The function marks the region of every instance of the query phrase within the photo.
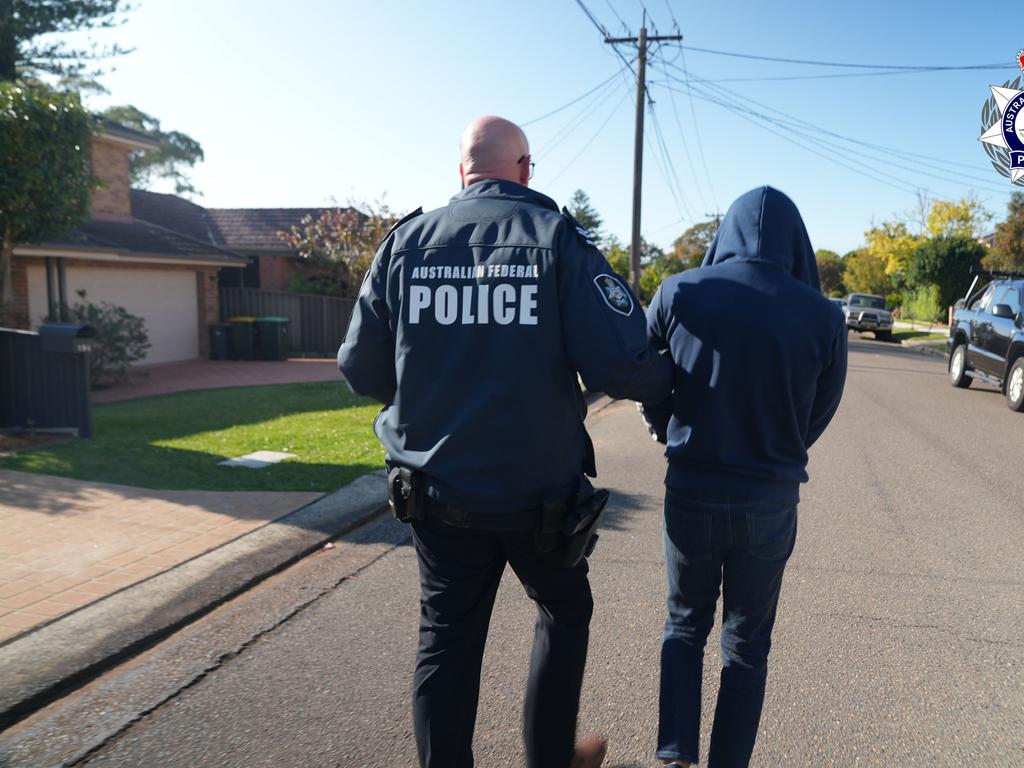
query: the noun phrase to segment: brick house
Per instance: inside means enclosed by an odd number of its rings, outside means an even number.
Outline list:
[[[13,301],[9,315],[0,322],[19,328],[36,328],[48,317],[57,318],[61,304],[75,304],[82,289],[93,303],[108,301],[144,318],[151,347],[142,365],[209,357],[209,324],[220,322],[219,287],[244,287],[286,292],[293,275],[304,271],[297,254],[282,241],[277,233],[299,223],[306,214],[318,216],[325,208],[209,209],[175,195],[130,188],[130,153],[156,148],[157,144],[144,134],[106,122],[91,144],[93,173],[103,184],[91,193],[90,220],[56,241],[15,247],[12,268]]]
[[[240,254],[139,219],[133,211],[129,168],[130,153],[158,146],[146,135],[106,122],[90,144],[93,173],[103,184],[91,193],[90,219],[63,237],[49,242],[15,246],[12,267],[13,304],[7,321],[17,328],[35,328],[49,317],[58,318],[60,306],[78,302],[78,291],[84,290],[91,302],[111,302],[144,319],[151,344],[145,363],[167,362],[209,356],[208,324],[219,322],[218,274],[221,270],[242,271],[247,261]]]
[[[281,239],[278,233],[298,224],[308,215],[316,218],[328,209],[322,208],[207,208],[174,195],[133,189],[131,193],[132,206],[138,218],[230,250],[247,258],[248,262],[244,270],[221,270],[219,287],[243,287],[277,291],[288,291],[293,276],[300,276],[306,271],[296,252]]]

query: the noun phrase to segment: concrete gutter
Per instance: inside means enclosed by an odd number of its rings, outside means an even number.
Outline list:
[[[946,343],[943,339],[939,341],[935,340],[919,341],[910,340],[908,341],[903,341],[901,346],[906,349],[913,351],[944,358],[946,357]]]
[[[362,524],[386,509],[386,477],[383,470],[362,477],[341,489],[226,544],[82,608],[0,647],[0,664],[5,680],[0,693],[0,731],[129,657],[317,549],[330,540]]]

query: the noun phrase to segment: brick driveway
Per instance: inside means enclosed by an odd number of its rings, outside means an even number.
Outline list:
[[[230,387],[343,380],[334,359],[291,359],[284,361],[256,361],[204,360],[203,359],[138,367],[133,370],[129,381],[92,393],[92,402],[97,404],[184,391]]]
[[[230,541],[322,496],[318,492],[293,492],[158,491],[5,470],[0,470],[0,637],[0,644],[33,628]]]

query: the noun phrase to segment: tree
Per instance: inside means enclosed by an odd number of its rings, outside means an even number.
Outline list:
[[[11,295],[10,280],[14,244],[33,242],[56,236],[72,228],[88,217],[90,191],[95,184],[88,151],[93,121],[75,94],[56,91],[40,83],[0,83],[0,308],[6,307]]]
[[[326,295],[353,297],[358,293],[361,279],[369,268],[377,249],[389,230],[399,218],[382,200],[374,203],[354,203],[345,209],[337,207],[327,209],[318,216],[306,215],[297,226],[277,233],[289,246],[295,249],[310,271],[307,284],[312,291]]]
[[[605,257],[609,264],[616,273],[624,278],[628,278],[630,266],[630,252],[615,235],[610,235],[603,241],[603,250]]]
[[[604,237],[601,228],[603,224],[603,219],[593,206],[588,195],[582,189],[578,189],[573,193],[568,206],[569,211],[582,227],[586,229],[596,244],[600,245]]]
[[[933,237],[921,244],[916,250],[907,272],[907,281],[917,292],[931,286],[937,286],[939,307],[943,309],[954,304],[957,298],[962,297],[970,281],[971,268],[979,267],[986,254],[986,247],[969,235],[959,235]]]
[[[886,275],[897,275],[904,272],[913,256],[915,250],[922,240],[920,236],[915,235],[910,232],[906,223],[899,220],[890,220],[872,228],[865,232],[866,248],[875,258],[882,260]]]
[[[886,262],[867,248],[861,248],[846,254],[843,259],[844,267],[844,281],[848,290],[852,292],[860,292],[883,296],[887,296],[892,291],[892,282],[886,271]]]
[[[130,9],[123,0],[0,0],[0,81],[13,81],[20,77],[37,77],[45,73],[74,80],[101,74],[96,70],[87,73],[89,63],[100,59],[129,52],[117,46],[101,49],[94,45],[88,48],[70,46],[65,42],[52,36],[78,31],[108,28],[121,23],[120,15]]]
[[[683,270],[700,266],[707,251],[717,232],[719,223],[716,219],[696,224],[687,229],[682,235],[673,242],[673,254],[682,266]]]
[[[925,232],[929,237],[946,237],[961,236],[971,238],[977,238],[984,234],[983,230],[992,217],[977,198],[972,195],[954,201],[934,200],[927,212]]]
[[[991,269],[1012,270],[1024,270],[1024,193],[1014,192],[1011,196],[1008,206],[1007,220],[996,225],[994,246],[986,256],[985,261],[986,266]]]
[[[163,131],[159,120],[130,105],[107,108],[102,114],[104,118],[145,134],[159,142],[159,149],[134,152],[131,157],[131,179],[133,184],[148,188],[156,178],[173,180],[176,194],[194,195],[198,193],[185,171],[204,159],[203,149],[198,142],[186,134],[176,131]]]
[[[815,254],[823,293],[830,295],[841,295],[846,291],[843,283],[844,263],[837,252],[825,249],[818,249]]]

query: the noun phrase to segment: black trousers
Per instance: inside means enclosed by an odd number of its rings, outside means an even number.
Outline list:
[[[481,665],[492,607],[506,563],[510,565],[538,609],[525,705],[523,730],[528,768],[568,768],[574,747],[576,724],[593,606],[586,559],[570,570],[547,562],[534,551],[532,533],[482,531],[452,527],[437,521],[413,523],[415,546],[420,567],[421,603],[419,642],[413,692],[414,723],[420,763],[423,768],[470,768],[473,764],[472,742],[479,694]]]

